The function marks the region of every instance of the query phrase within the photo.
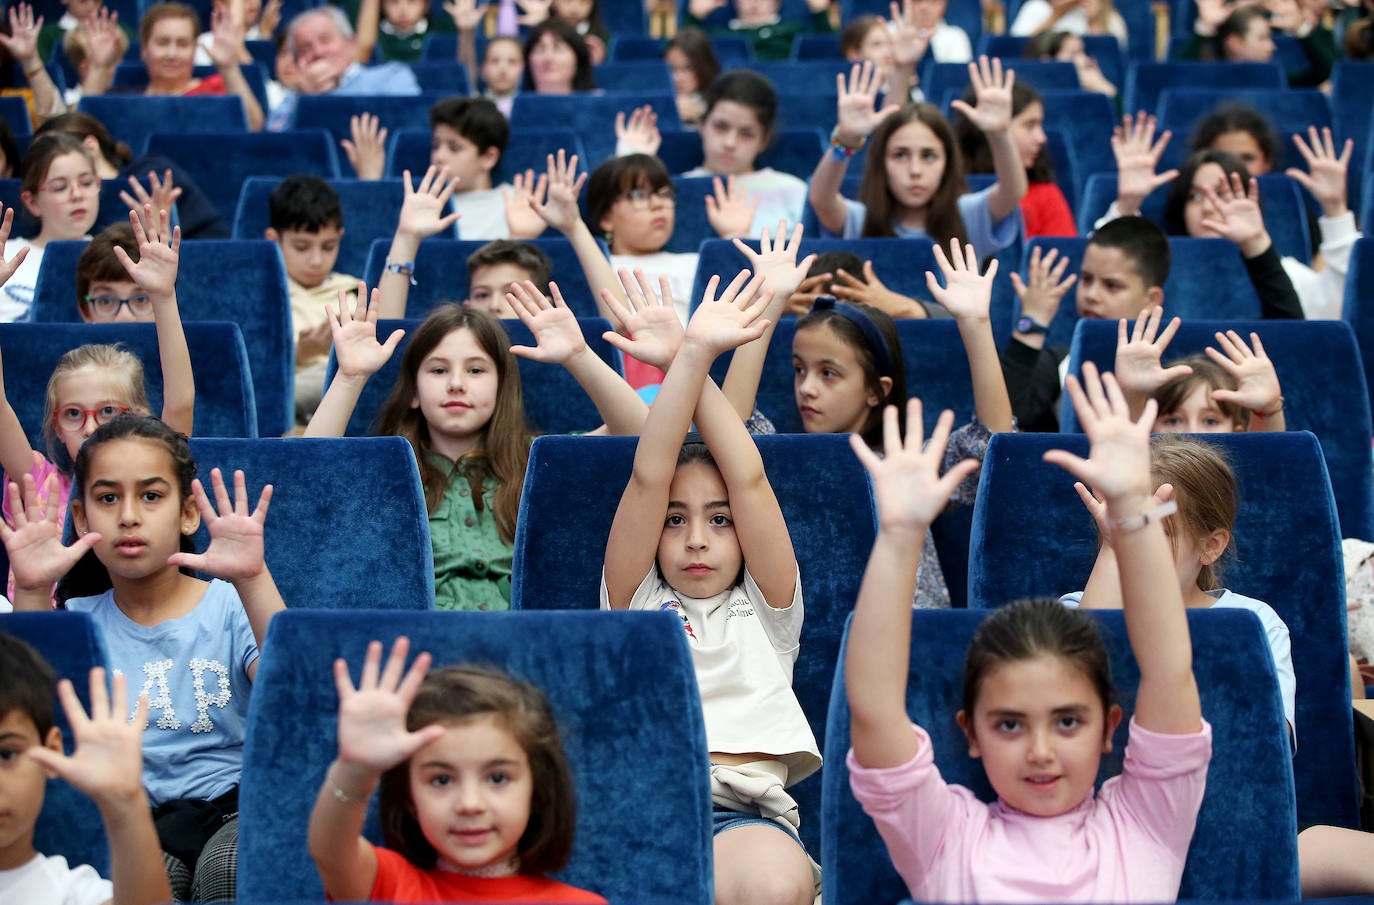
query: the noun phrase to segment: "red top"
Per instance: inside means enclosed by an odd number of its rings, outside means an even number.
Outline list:
[[[198,85],[184,92],[182,96],[195,96],[206,95],[221,96],[227,93],[222,75],[217,73],[201,80]]]
[[[525,876],[482,878],[435,869],[426,871],[415,866],[398,853],[374,845],[379,869],[368,899],[401,903],[476,902],[564,903],[568,905],[606,905],[606,899],[596,894],[543,877]]]
[[[1054,182],[1042,183],[1030,182],[1026,195],[1021,200],[1019,206],[1023,216],[1026,237],[1048,236],[1069,237],[1077,236],[1077,229],[1073,214],[1064,195]]]

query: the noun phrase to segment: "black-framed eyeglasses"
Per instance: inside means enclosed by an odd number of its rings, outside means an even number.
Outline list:
[[[626,200],[633,206],[639,208],[648,208],[654,199],[670,204],[675,202],[677,191],[674,186],[668,185],[655,190],[640,188],[629,190],[620,196],[622,200]]]
[[[89,303],[95,316],[103,320],[113,320],[117,318],[122,308],[126,306],[135,317],[142,317],[151,313],[153,309],[152,299],[147,294],[139,293],[126,298],[122,298],[114,295],[84,296],[85,301]]]

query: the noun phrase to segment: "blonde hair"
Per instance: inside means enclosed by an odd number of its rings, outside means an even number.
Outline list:
[[[1165,520],[1164,525],[1173,544],[1180,529],[1192,538],[1199,540],[1220,529],[1232,534],[1239,505],[1235,475],[1223,452],[1216,446],[1203,440],[1178,434],[1157,434],[1150,439],[1152,483],[1157,486],[1166,482],[1174,486],[1173,499],[1179,507],[1176,516]],[[1204,592],[1221,588],[1219,557],[1216,563],[1203,565],[1197,577],[1197,587]],[[1223,557],[1234,548],[1229,537]]]
[[[59,361],[48,382],[46,392],[46,407],[43,428],[49,458],[70,474],[71,465],[65,446],[57,438],[52,415],[58,405],[58,390],[60,382],[86,369],[100,370],[119,375],[124,381],[124,396],[117,401],[139,414],[148,414],[149,409],[142,361],[129,350],[119,345],[87,344],[66,352]]]

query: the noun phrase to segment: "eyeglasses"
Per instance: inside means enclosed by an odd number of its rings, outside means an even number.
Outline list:
[[[54,194],[62,194],[68,192],[74,185],[79,187],[84,191],[90,191],[98,186],[100,180],[94,175],[88,174],[77,178],[74,182],[66,178],[59,178],[51,180],[40,186],[40,191],[45,191]]]
[[[677,191],[674,186],[668,185],[653,191],[640,188],[633,189],[621,195],[620,200],[626,200],[634,207],[644,209],[650,207],[653,200],[657,200],[670,204],[674,203]]]
[[[130,408],[110,403],[95,409],[87,410],[77,406],[68,406],[55,409],[52,415],[54,422],[60,429],[73,432],[82,430],[90,418],[94,418],[97,426],[103,426],[121,414],[130,412]]]
[[[117,318],[122,308],[126,306],[135,317],[142,317],[151,313],[153,309],[152,299],[146,294],[139,293],[126,298],[111,295],[85,296],[84,300],[92,306],[93,313],[98,319],[107,320],[113,320]]]

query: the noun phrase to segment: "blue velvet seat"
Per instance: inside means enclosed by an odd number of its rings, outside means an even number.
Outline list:
[[[244,470],[252,509],[265,483],[275,485],[265,535],[266,562],[288,608],[432,610],[434,605],[434,573],[427,511],[412,448],[402,437],[375,438],[234,440],[193,438],[190,443],[201,480],[209,487],[211,468],[220,467],[232,494],[232,470]],[[203,551],[209,541],[204,524],[196,535],[196,549]]]
[[[16,137],[32,135],[32,122],[30,118],[27,105],[22,97],[14,96],[0,97],[0,116],[9,126]]]
[[[513,102],[510,119],[513,134],[520,135],[526,129],[543,129],[554,123],[577,132],[588,157],[580,163],[583,169],[591,171],[613,154],[615,143],[614,121],[617,113],[629,114],[635,109],[647,104],[657,113],[660,129],[677,129],[681,126],[672,92],[651,91],[635,92],[626,91],[612,94],[587,94],[555,96],[526,93],[517,95]]]
[[[282,133],[264,132],[199,135],[176,132],[155,133],[149,137],[148,153],[174,159],[196,182],[221,212],[232,212],[237,204],[243,183],[251,176],[284,178],[295,173],[307,173],[327,179],[337,179],[341,176],[339,156],[333,138],[324,130],[296,130]]]
[[[689,177],[683,176],[672,176],[672,182],[677,191],[675,207],[675,219],[673,233],[663,251],[678,253],[696,252],[703,242],[717,238],[718,234],[709,222],[704,199],[714,195],[714,177],[706,176]]]
[[[794,38],[791,54],[791,59],[796,61],[813,60],[833,60],[842,58],[839,36],[835,34],[801,34]]]
[[[1370,394],[1374,396],[1374,237],[1362,237],[1356,241],[1350,259],[1344,299],[1343,320],[1351,325],[1355,332],[1361,355],[1367,388]],[[1369,185],[1374,186],[1374,179]]]
[[[981,38],[983,23],[982,7],[977,3],[956,0],[948,5],[944,17],[947,22],[960,28],[969,36],[971,46],[977,47]],[[889,6],[886,0],[841,0],[841,21],[848,23],[858,16],[865,15],[889,16]]]
[[[169,123],[176,123],[182,132],[209,133],[248,132],[248,125],[242,102],[237,96],[151,97],[140,95],[102,95],[83,97],[77,106],[79,111],[93,116],[105,125],[116,139],[129,145],[137,156],[145,146],[149,135],[166,130]]]
[[[651,92],[672,92],[671,72],[662,58],[658,60],[619,61],[606,62],[594,67],[593,77],[597,88],[612,93],[629,91],[638,93]]]
[[[6,394],[26,431],[32,449],[47,450],[42,428],[52,413],[47,410],[45,388],[62,354],[87,343],[120,344],[142,360],[150,410],[156,416],[162,411],[163,381],[154,324],[31,324],[0,324],[0,347],[3,351]],[[224,322],[193,322],[183,325],[194,373],[197,377],[194,423],[195,436],[253,437],[257,435],[255,398],[243,336],[237,324]]]
[[[248,905],[280,900],[323,899],[321,885],[307,849],[306,830],[313,803],[336,751],[337,701],[331,663],[343,656],[356,677],[369,640],[380,639],[386,647],[401,633],[412,638],[412,651],[430,651],[436,667],[466,662],[496,665],[542,688],[555,712],[577,792],[577,828],[571,862],[557,878],[623,902],[647,899],[701,905],[710,902],[710,798],[705,769],[708,755],[695,676],[678,618],[666,613],[335,613],[291,611],[277,616],[270,627],[252,701],[240,799],[239,902]],[[369,822],[369,837],[379,842],[375,820]]]
[[[819,742],[824,737],[826,708],[843,622],[852,605],[874,535],[874,518],[867,478],[844,436],[761,436],[756,438],[771,482],[788,523],[800,570],[807,615],[793,685]],[[630,471],[635,438],[542,437],[533,446],[518,518],[511,607],[525,610],[596,609],[608,530]],[[791,789],[802,808],[801,834],[814,856],[818,852],[820,781],[813,776]],[[840,506],[816,506],[817,486],[824,486],[826,498],[846,501]]]
[[[1190,137],[1198,123],[1218,107],[1230,105],[1241,105],[1255,109],[1268,120],[1279,134],[1280,142],[1273,169],[1280,174],[1287,166],[1306,170],[1306,163],[1290,138],[1295,132],[1307,140],[1309,125],[1321,129],[1332,125],[1331,111],[1325,95],[1315,89],[1284,88],[1264,90],[1200,87],[1193,85],[1167,88],[1160,93],[1156,111],[1159,130],[1170,129],[1175,136],[1161,158],[1159,170],[1175,167],[1191,152]]]
[[[1210,435],[1207,439],[1225,449],[1237,477],[1242,502],[1234,529],[1235,557],[1222,565],[1224,586],[1267,602],[1289,627],[1297,682],[1296,753],[1294,757],[1299,822],[1356,827],[1357,821],[1345,619],[1345,587],[1337,516],[1321,446],[1310,432]],[[1056,596],[1084,586],[1096,555],[1096,529],[1075,493],[1071,475],[1041,460],[1046,449],[1061,448],[1086,456],[1089,443],[1084,435],[1006,434],[994,436],[983,466],[979,494],[974,509],[969,576],[969,607],[989,607],[1029,596]],[[1252,657],[1246,669],[1227,668],[1228,686],[1253,696],[1252,669],[1263,669],[1268,657]]]
[[[89,614],[56,611],[0,614],[0,634],[9,634],[29,644],[43,656],[58,677],[71,680],[82,706],[89,713],[89,671],[97,665],[109,669],[109,655],[99,628]],[[44,855],[64,855],[70,865],[89,864],[105,877],[109,876],[109,851],[103,824],[93,801],[60,779],[48,778],[44,805],[35,828],[34,848]],[[74,747],[74,735],[53,687],[55,725],[61,729],[65,752],[70,754]],[[128,684],[131,703],[138,693],[137,677],[129,677]]]
[[[614,62],[630,62],[648,60],[662,60],[668,42],[661,38],[653,38],[640,35],[617,34],[610,49],[609,59]],[[732,35],[712,35],[710,41],[718,60],[726,68],[745,64],[753,59],[753,47],[745,37]]]
[[[547,172],[547,156],[563,148],[583,160],[585,156],[580,140],[573,131],[560,129],[522,130],[518,140],[508,145],[492,175],[494,185],[510,181],[514,175],[533,168],[538,173]],[[432,138],[431,131],[427,128],[422,130],[407,129],[394,133],[390,140],[386,176],[391,179],[400,179],[408,169],[417,183],[429,167]],[[461,221],[457,228],[461,231]]]
[[[1004,58],[1001,63],[1005,69],[1015,70],[1017,77],[1038,90],[1077,90],[1081,88],[1074,64],[1055,61],[1048,62],[1018,58]],[[943,98],[949,89],[955,89],[961,94],[970,85],[968,63],[937,63],[932,67],[929,78],[924,80],[922,87],[929,98]]]
[[[135,62],[123,62],[116,66],[112,86],[117,91],[127,93],[141,93],[149,85],[149,73],[146,65],[141,61]],[[268,78],[268,71],[257,63],[243,64],[240,69],[249,88],[265,115],[269,107],[266,89]],[[193,67],[192,78],[205,79],[218,74],[218,69],[212,65]]]
[[[1082,35],[1085,53],[1096,61],[1104,77],[1114,85],[1119,87],[1123,84],[1125,71],[1125,56],[1120,42],[1112,35]],[[998,35],[984,34],[976,53],[1003,58],[1005,60],[1023,57],[1030,37],[1005,34]]]
[[[1110,99],[1100,93],[1083,91],[1052,91],[1041,91],[1045,106],[1045,127],[1060,132],[1068,146],[1072,148],[1077,168],[1077,194],[1075,200],[1075,211],[1080,202],[1089,178],[1094,173],[1116,173],[1115,157],[1110,146],[1111,131],[1118,121],[1115,107]]]
[[[1335,139],[1342,144],[1348,139],[1354,142],[1351,165],[1348,171],[1350,199],[1360,199],[1365,189],[1364,171],[1368,169],[1369,135],[1374,118],[1374,62],[1340,60],[1333,66],[1330,98]]]
[[[1117,10],[1126,25],[1128,40],[1126,51],[1130,60],[1155,60],[1155,41],[1156,23],[1155,12],[1150,4],[1123,4]],[[1006,21],[1008,28],[1014,23],[1024,0],[1009,0],[1006,6]]]
[[[339,254],[334,270],[340,273],[359,275],[364,272],[371,243],[378,238],[388,238],[394,234],[404,198],[404,185],[400,179],[369,181],[343,179],[329,181],[339,195],[343,214],[344,234],[339,245]],[[270,223],[268,200],[271,192],[282,180],[272,177],[251,177],[244,182],[234,218],[233,234],[236,239],[257,239],[263,236]]]
[[[787,85],[778,86],[778,122],[792,125],[818,128],[828,136],[836,122],[837,95],[834,90],[810,93],[789,90]]]
[[[1341,521],[1342,537],[1374,537],[1374,479],[1371,475],[1369,444],[1371,433],[1368,396],[1361,380],[1361,360],[1350,325],[1331,321],[1271,321],[1237,322],[1193,320],[1184,322],[1165,352],[1164,361],[1202,352],[1209,345],[1215,346],[1215,332],[1234,328],[1248,343],[1250,332],[1258,333],[1278,374],[1285,400],[1285,419],[1289,430],[1308,430],[1316,435],[1322,446]],[[1069,373],[1079,374],[1082,362],[1091,361],[1104,371],[1113,369],[1117,342],[1116,326],[1105,322],[1082,322],[1076,329],[1069,362]],[[1066,432],[1080,429],[1065,395],[1059,423]],[[1343,388],[1333,396],[1332,387]]]
[[[1123,110],[1157,112],[1160,95],[1167,88],[1184,88],[1201,85],[1211,88],[1281,89],[1286,87],[1286,79],[1281,66],[1276,63],[1163,62],[1135,59],[1128,67],[1125,83]]]
[[[768,79],[776,89],[794,92],[831,94],[836,90],[836,75],[849,73],[852,64],[840,57],[829,59],[792,60],[778,61],[774,60],[752,62],[748,68]],[[809,123],[795,123],[796,127],[810,125]]]
[[[430,107],[448,93],[441,92],[407,96],[330,95],[304,95],[299,98],[294,129],[322,129],[330,133],[336,142],[351,137],[350,122],[352,116],[368,113],[377,117],[381,126],[393,132],[403,129],[428,129]]]
[[[594,405],[567,370],[561,366],[518,358],[523,400],[528,423],[537,431],[558,433],[591,430],[603,423]],[[401,360],[410,338],[421,322],[413,320],[381,320],[378,326],[378,335],[385,338],[395,329],[405,329],[406,335],[389,361],[367,382],[348,425],[347,436],[372,437],[378,414],[399,377]],[[602,334],[610,329],[609,321],[593,317],[578,320],[590,348],[617,372],[623,373],[621,354],[602,338]],[[517,320],[502,320],[513,345],[533,345],[533,338],[523,323]],[[336,367],[332,351],[326,381],[332,381]]]
[[[768,146],[757,158],[757,169],[770,168],[808,180],[828,143],[828,138],[817,128],[795,128],[774,131]],[[692,130],[662,132],[663,141],[657,154],[672,174],[684,173],[702,165],[704,159],[700,132]]]
[[[466,264],[468,257],[488,243],[481,240],[462,240],[431,238],[421,242],[416,256],[414,277],[417,285],[411,287],[407,300],[406,319],[423,319],[436,306],[445,302],[460,302],[467,298],[469,278]],[[555,238],[539,238],[528,242],[548,253],[552,263],[552,276],[569,307],[581,318],[596,318],[600,315],[580,264],[569,241],[561,236]],[[364,274],[367,285],[376,286],[382,274],[391,239],[378,239],[373,244]],[[598,243],[605,254],[604,242],[598,239]]]
[[[429,95],[447,96],[454,95],[467,95],[471,93],[466,68],[451,57],[448,61],[428,60],[407,64],[415,75],[422,92]]]
[[[1252,613],[1230,610],[1188,614],[1203,715],[1213,728],[1213,749],[1204,796],[1182,879],[1179,899],[1297,899],[1298,885],[1294,792],[1277,683],[1260,622]],[[850,747],[850,720],[842,661],[836,673],[825,751],[824,804],[823,898],[828,905],[868,905],[906,900],[907,888],[895,870],[873,822],[862,810],[851,792],[845,757]],[[983,612],[914,611],[907,696],[907,714],[931,735],[935,761],[945,782],[966,786],[986,802],[996,798],[979,763],[968,756],[968,742],[953,720],[961,705],[961,675],[967,647]],[[1130,717],[1140,676],[1120,613],[1096,614],[1109,652],[1115,689],[1126,716],[1113,738],[1113,751],[1102,758],[1098,782],[1120,774]],[[1255,692],[1267,680],[1274,688],[1270,695]]]

